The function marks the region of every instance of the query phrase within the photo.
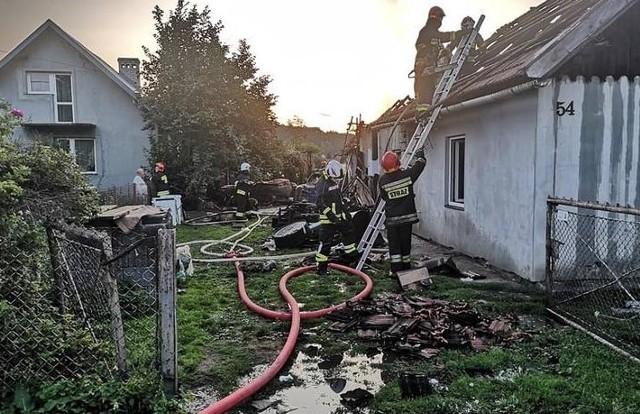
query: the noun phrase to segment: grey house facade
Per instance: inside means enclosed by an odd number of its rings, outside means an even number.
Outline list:
[[[487,48],[469,74],[458,80],[430,136],[433,145],[425,171],[416,184],[416,201],[422,221],[413,229],[418,234],[471,255],[485,258],[493,264],[530,280],[544,280],[547,197],[551,196],[640,207],[640,172],[638,166],[640,150],[640,78],[640,54],[637,47],[640,31],[636,23],[640,17],[640,3],[635,0],[585,0],[579,1],[549,0],[497,31],[487,42]],[[415,128],[411,99],[399,101],[368,127],[369,139],[362,143],[370,175],[380,174],[379,159],[385,149],[403,149]],[[633,252],[617,251],[619,257]]]
[[[133,179],[136,169],[147,164],[144,151],[148,143],[148,135],[143,130],[142,114],[136,105],[139,67],[139,60],[134,58],[119,59],[120,71],[116,71],[49,19],[0,60],[0,98],[7,99],[14,107],[25,111],[26,124],[13,134],[17,140],[44,137],[52,140],[74,155],[78,164],[91,184],[101,189],[129,184]]]

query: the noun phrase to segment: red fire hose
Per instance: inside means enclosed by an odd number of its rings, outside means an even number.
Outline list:
[[[315,269],[314,265],[295,269],[285,274],[279,282],[279,289],[281,294],[286,301],[290,308],[290,312],[279,312],[268,310],[254,303],[247,295],[244,284],[244,275],[240,267],[240,262],[235,262],[238,279],[238,285],[239,295],[248,308],[263,316],[275,319],[286,320],[291,320],[291,325],[288,337],[281,351],[274,362],[269,366],[265,372],[255,379],[226,397],[212,404],[198,414],[218,414],[225,413],[250,397],[266,385],[269,381],[275,377],[284,366],[294,350],[298,335],[301,319],[311,319],[323,316],[346,306],[346,302],[320,310],[301,312],[295,299],[287,290],[286,285],[289,280]],[[357,295],[349,301],[358,301],[368,296],[372,292],[373,283],[369,276],[358,270],[330,262],[330,267],[341,272],[355,275],[361,278],[366,284],[365,288]]]

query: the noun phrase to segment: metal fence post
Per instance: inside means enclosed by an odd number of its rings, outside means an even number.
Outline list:
[[[158,292],[160,319],[160,347],[161,369],[166,392],[172,395],[176,394],[178,389],[177,366],[177,334],[176,311],[176,298],[175,255],[175,229],[159,229],[157,238],[158,260]]]
[[[546,225],[546,244],[545,273],[547,300],[547,306],[551,306],[553,295],[553,258],[554,250],[552,238],[553,222],[554,213],[556,206],[551,200],[547,200]]]

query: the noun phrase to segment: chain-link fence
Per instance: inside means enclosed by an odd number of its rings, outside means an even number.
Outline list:
[[[125,234],[116,226],[98,229],[71,227],[46,230],[41,247],[26,254],[16,245],[12,253],[0,255],[0,386],[9,388],[17,384],[36,384],[53,382],[63,378],[72,379],[94,374],[104,377],[124,376],[134,373],[161,377],[161,354],[165,348],[175,361],[175,336],[172,344],[160,343],[163,320],[175,321],[175,307],[163,306],[164,316],[160,312],[159,287],[161,282],[158,257],[165,255],[170,262],[174,257],[172,243],[162,242],[175,238],[174,229],[167,230],[163,223],[139,228]],[[173,283],[164,288],[166,303],[175,303]],[[173,268],[166,267],[165,278],[175,278]]]
[[[566,318],[598,338],[602,339],[635,358],[640,357],[640,210],[632,208],[566,200],[548,199],[547,236],[547,282],[550,310]]]

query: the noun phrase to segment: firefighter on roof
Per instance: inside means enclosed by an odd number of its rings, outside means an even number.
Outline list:
[[[416,103],[416,119],[421,119],[428,114],[432,107],[432,101],[439,75],[434,73],[424,74],[426,68],[433,68],[437,66],[437,61],[444,43],[457,42],[461,39],[463,31],[439,32],[445,14],[442,8],[435,6],[429,10],[428,19],[425,25],[420,31],[415,45],[416,49],[416,53],[414,65],[414,91]]]

